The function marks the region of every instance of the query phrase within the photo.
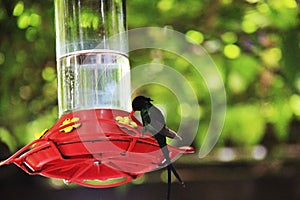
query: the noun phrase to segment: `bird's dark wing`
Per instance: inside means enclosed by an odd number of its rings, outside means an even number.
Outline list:
[[[146,129],[150,131],[153,135],[158,133],[165,128],[165,120],[163,115],[161,111],[157,108],[154,106],[150,106],[152,107],[148,108],[146,112],[143,112],[142,110],[142,117],[146,123],[144,123],[144,125],[146,128]]]
[[[142,109],[141,111],[141,115],[143,126],[148,126],[146,125],[150,124],[151,121],[148,109]]]

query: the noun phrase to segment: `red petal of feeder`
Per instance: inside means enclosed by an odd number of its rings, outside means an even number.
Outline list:
[[[164,159],[160,149],[153,136],[141,136],[142,125],[133,117],[135,124],[126,123],[129,113],[121,110],[105,109],[96,109],[94,110],[85,110],[73,112],[62,116],[41,138],[34,141],[25,146],[8,159],[0,163],[0,165],[14,163],[26,172],[32,175],[39,174],[47,177],[63,179],[68,183],[72,182],[83,186],[101,188],[117,186],[129,182],[147,172],[157,169]],[[182,147],[178,148],[168,145],[171,159],[177,157],[183,153],[191,153],[195,151],[190,147]],[[125,118],[124,122],[116,121],[116,117]]]

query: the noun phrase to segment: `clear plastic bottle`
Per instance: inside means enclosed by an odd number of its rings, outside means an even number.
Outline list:
[[[130,68],[127,54],[128,48],[127,29],[125,15],[125,1],[121,0],[55,0],[56,43],[58,80],[58,93],[59,115],[76,110],[100,108],[111,108],[116,109],[129,110],[130,106]]]

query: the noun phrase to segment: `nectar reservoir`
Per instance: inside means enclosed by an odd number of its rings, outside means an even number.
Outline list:
[[[58,95],[59,115],[77,110],[81,110],[101,108],[108,108],[126,110],[130,110],[130,99],[131,95],[130,86],[130,69],[127,52],[128,52],[128,45],[126,21],[125,4],[125,0],[55,0],[56,43],[56,48],[58,79]]]

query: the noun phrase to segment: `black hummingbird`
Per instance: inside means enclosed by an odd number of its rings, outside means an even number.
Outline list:
[[[160,147],[165,158],[165,161],[161,165],[167,164],[168,174],[168,186],[167,199],[170,200],[171,180],[171,170],[175,176],[183,187],[185,187],[185,185],[171,162],[169,155],[169,151],[167,147],[166,138],[167,137],[174,139],[182,140],[182,138],[173,131],[166,126],[165,120],[163,115],[161,111],[151,103],[152,99],[142,96],[137,96],[132,102],[132,110],[130,116],[132,117],[135,111],[140,111],[140,113],[144,129],[143,128],[143,132],[148,132],[154,136],[158,143]]]

